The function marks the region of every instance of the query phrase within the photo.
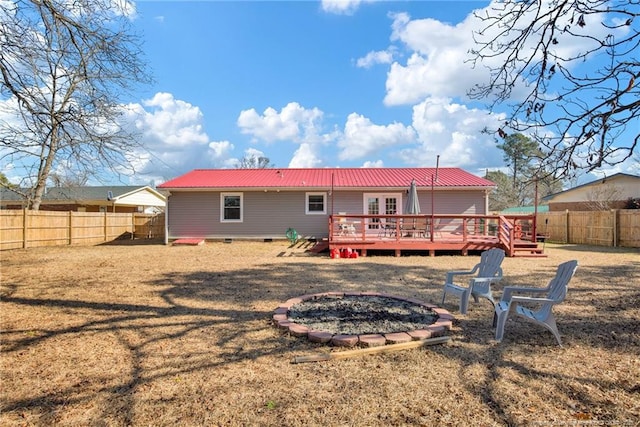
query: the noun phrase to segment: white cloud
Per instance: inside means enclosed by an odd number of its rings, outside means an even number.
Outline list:
[[[263,151],[250,147],[244,150],[244,152],[245,156],[250,157],[256,157],[254,158],[264,157],[265,155]]]
[[[470,15],[460,24],[452,26],[433,19],[425,19],[411,20],[407,13],[393,14],[392,33],[391,39],[402,43],[411,53],[405,64],[394,62],[389,71],[386,84],[387,93],[385,99],[385,104],[390,105],[413,104],[429,96],[465,97],[468,89],[475,83],[488,77],[483,67],[473,70],[470,64],[465,62],[468,58],[468,51],[473,45],[472,31],[479,26],[479,22]]]
[[[364,158],[384,149],[398,145],[410,143],[414,141],[416,136],[414,129],[398,122],[387,125],[375,125],[368,118],[352,112],[348,117],[345,126],[343,135],[337,144],[340,149],[339,158],[342,160],[348,160]]]
[[[358,58],[356,62],[356,66],[360,68],[370,68],[377,64],[388,64],[392,63],[393,59],[393,54],[394,49],[390,49],[383,51],[372,51],[368,53],[363,58]]]
[[[324,116],[323,112],[317,108],[307,109],[295,102],[291,102],[284,107],[279,112],[271,107],[266,108],[261,115],[254,109],[245,110],[240,113],[237,123],[243,134],[252,135],[254,144],[261,141],[269,143],[276,142],[287,142],[299,144],[289,163],[289,167],[317,167],[323,163],[323,147],[333,142],[336,138],[336,132],[323,133],[322,124]]]
[[[321,6],[323,11],[330,13],[345,15],[352,15],[359,7],[361,3],[369,3],[375,0],[322,0]]]
[[[413,107],[413,120],[412,127],[418,134],[417,143],[412,146],[401,150],[400,156],[407,165],[434,165],[436,156],[440,155],[441,164],[453,167],[471,168],[480,165],[486,168],[494,168],[502,165],[502,152],[496,148],[494,136],[481,133],[484,128],[495,128],[497,123],[505,119],[500,115],[490,115],[486,111],[477,109],[470,109],[463,105],[452,103],[450,99],[444,98],[430,98]]]
[[[138,110],[136,125],[145,137],[145,142],[152,144],[152,146],[159,145],[168,149],[178,149],[182,147],[197,145],[206,145],[210,140],[202,128],[203,115],[199,108],[181,100],[176,100],[170,93],[157,93],[153,98],[142,102],[142,106]]]
[[[391,40],[401,44],[402,49],[408,52],[407,63],[394,62],[387,75],[385,105],[409,105],[417,103],[427,97],[448,97],[466,100],[468,91],[476,84],[486,84],[491,79],[487,67],[496,67],[502,65],[503,57],[485,58],[482,63],[474,67],[469,60],[473,58],[468,52],[473,48],[479,48],[475,41],[482,37],[488,41],[498,36],[499,27],[486,28],[488,24],[475,16],[472,11],[462,22],[453,25],[429,18],[412,20],[408,13],[398,13],[391,15],[393,19]],[[603,39],[609,29],[594,21],[600,17],[588,17],[587,25],[583,29],[572,27],[575,32],[589,32],[590,37],[572,37],[567,34],[559,34],[556,52],[559,57],[570,58],[595,46],[596,40]],[[525,86],[517,86],[512,93],[511,99],[517,99],[527,92]],[[476,12],[481,15],[485,13],[495,14],[496,6],[492,3],[482,10]],[[533,20],[524,18],[522,22],[528,24]],[[509,44],[509,40],[502,38],[501,43]],[[515,36],[518,32],[512,31],[508,35]],[[531,38],[531,44],[535,43],[535,38]],[[477,33],[483,30],[483,37]],[[528,51],[527,46],[521,51]]]
[[[213,163],[217,162],[221,159],[225,159],[234,148],[234,145],[229,142],[230,141],[213,141],[208,144],[209,150],[208,154]]]
[[[293,168],[307,168],[318,167],[322,165],[322,161],[318,154],[318,147],[315,145],[307,143],[302,143],[296,151],[293,156],[288,166],[288,167]]]
[[[281,109],[279,113],[271,107],[266,108],[262,115],[258,114],[255,109],[245,110],[241,111],[237,123],[243,134],[248,134],[254,137],[255,140],[262,140],[267,142],[284,141],[300,142],[315,138],[319,134],[323,112],[316,108],[310,109],[306,109],[295,102],[291,102]]]
[[[382,168],[384,167],[384,163],[383,160],[378,160],[374,161],[365,161],[362,167],[365,168]]]
[[[112,5],[111,9],[113,13],[120,14],[129,18],[130,19],[137,19],[137,13],[136,6],[135,2],[130,1],[126,0],[112,0]]]
[[[141,137],[141,143],[144,147],[144,151],[134,153],[130,160],[136,169],[136,176],[144,180],[152,179],[159,182],[196,168],[225,167],[235,146],[230,141],[211,141],[203,127],[203,114],[199,108],[185,101],[175,99],[171,93],[159,93],[138,104],[131,104],[126,107],[127,124],[134,127]]]

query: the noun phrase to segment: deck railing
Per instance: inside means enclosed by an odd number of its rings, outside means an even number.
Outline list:
[[[498,237],[499,241],[504,247],[508,248],[508,253],[513,253],[514,249],[515,239],[515,225],[511,222],[507,220],[504,216],[499,216],[499,224],[498,231],[499,229]]]
[[[533,216],[467,215],[438,214],[400,215],[370,215],[341,213],[329,216],[329,244],[331,248],[342,248],[359,249],[365,253],[368,249],[395,250],[397,255],[403,250],[427,250],[432,253],[437,250],[460,250],[464,253],[471,248],[478,250],[489,247],[502,247],[512,257],[516,252],[516,247],[522,247],[522,242],[529,235],[524,231],[533,229]]]
[[[481,238],[495,238],[507,247],[512,249],[515,240],[522,238],[521,230],[531,227],[533,216],[515,216],[511,217],[494,215],[459,215],[445,214],[431,215],[427,214],[409,215],[370,215],[345,213],[330,215],[329,220],[329,241],[357,240],[366,241],[380,239],[401,241],[407,239],[427,239],[433,242],[441,240],[456,240],[465,241]]]

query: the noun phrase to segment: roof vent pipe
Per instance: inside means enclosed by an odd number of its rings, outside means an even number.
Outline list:
[[[439,163],[439,159],[440,155],[437,155],[436,165],[435,178],[436,183],[438,180],[438,173]]]

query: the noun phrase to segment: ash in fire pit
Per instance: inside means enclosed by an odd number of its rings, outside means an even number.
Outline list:
[[[432,304],[428,304],[414,299],[372,292],[352,293],[328,292],[319,294],[306,295],[290,299],[276,308],[273,319],[278,328],[287,331],[295,336],[306,336],[310,341],[318,343],[328,343],[339,346],[380,346],[388,344],[396,344],[442,336],[451,329],[454,318],[449,312]]]
[[[323,296],[303,301],[290,307],[287,317],[289,321],[305,326],[311,330],[324,331],[334,334],[354,335],[361,334],[384,334],[424,329],[436,322],[439,316],[430,308],[424,305],[393,297],[373,295],[340,295],[336,296]]]

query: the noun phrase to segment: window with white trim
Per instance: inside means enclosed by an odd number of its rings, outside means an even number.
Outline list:
[[[222,222],[243,222],[243,193],[221,193],[221,200],[220,207],[221,205],[220,220]]]
[[[318,214],[326,214],[326,192],[307,192],[305,198],[306,202],[305,207],[306,205],[305,213],[309,215]]]

